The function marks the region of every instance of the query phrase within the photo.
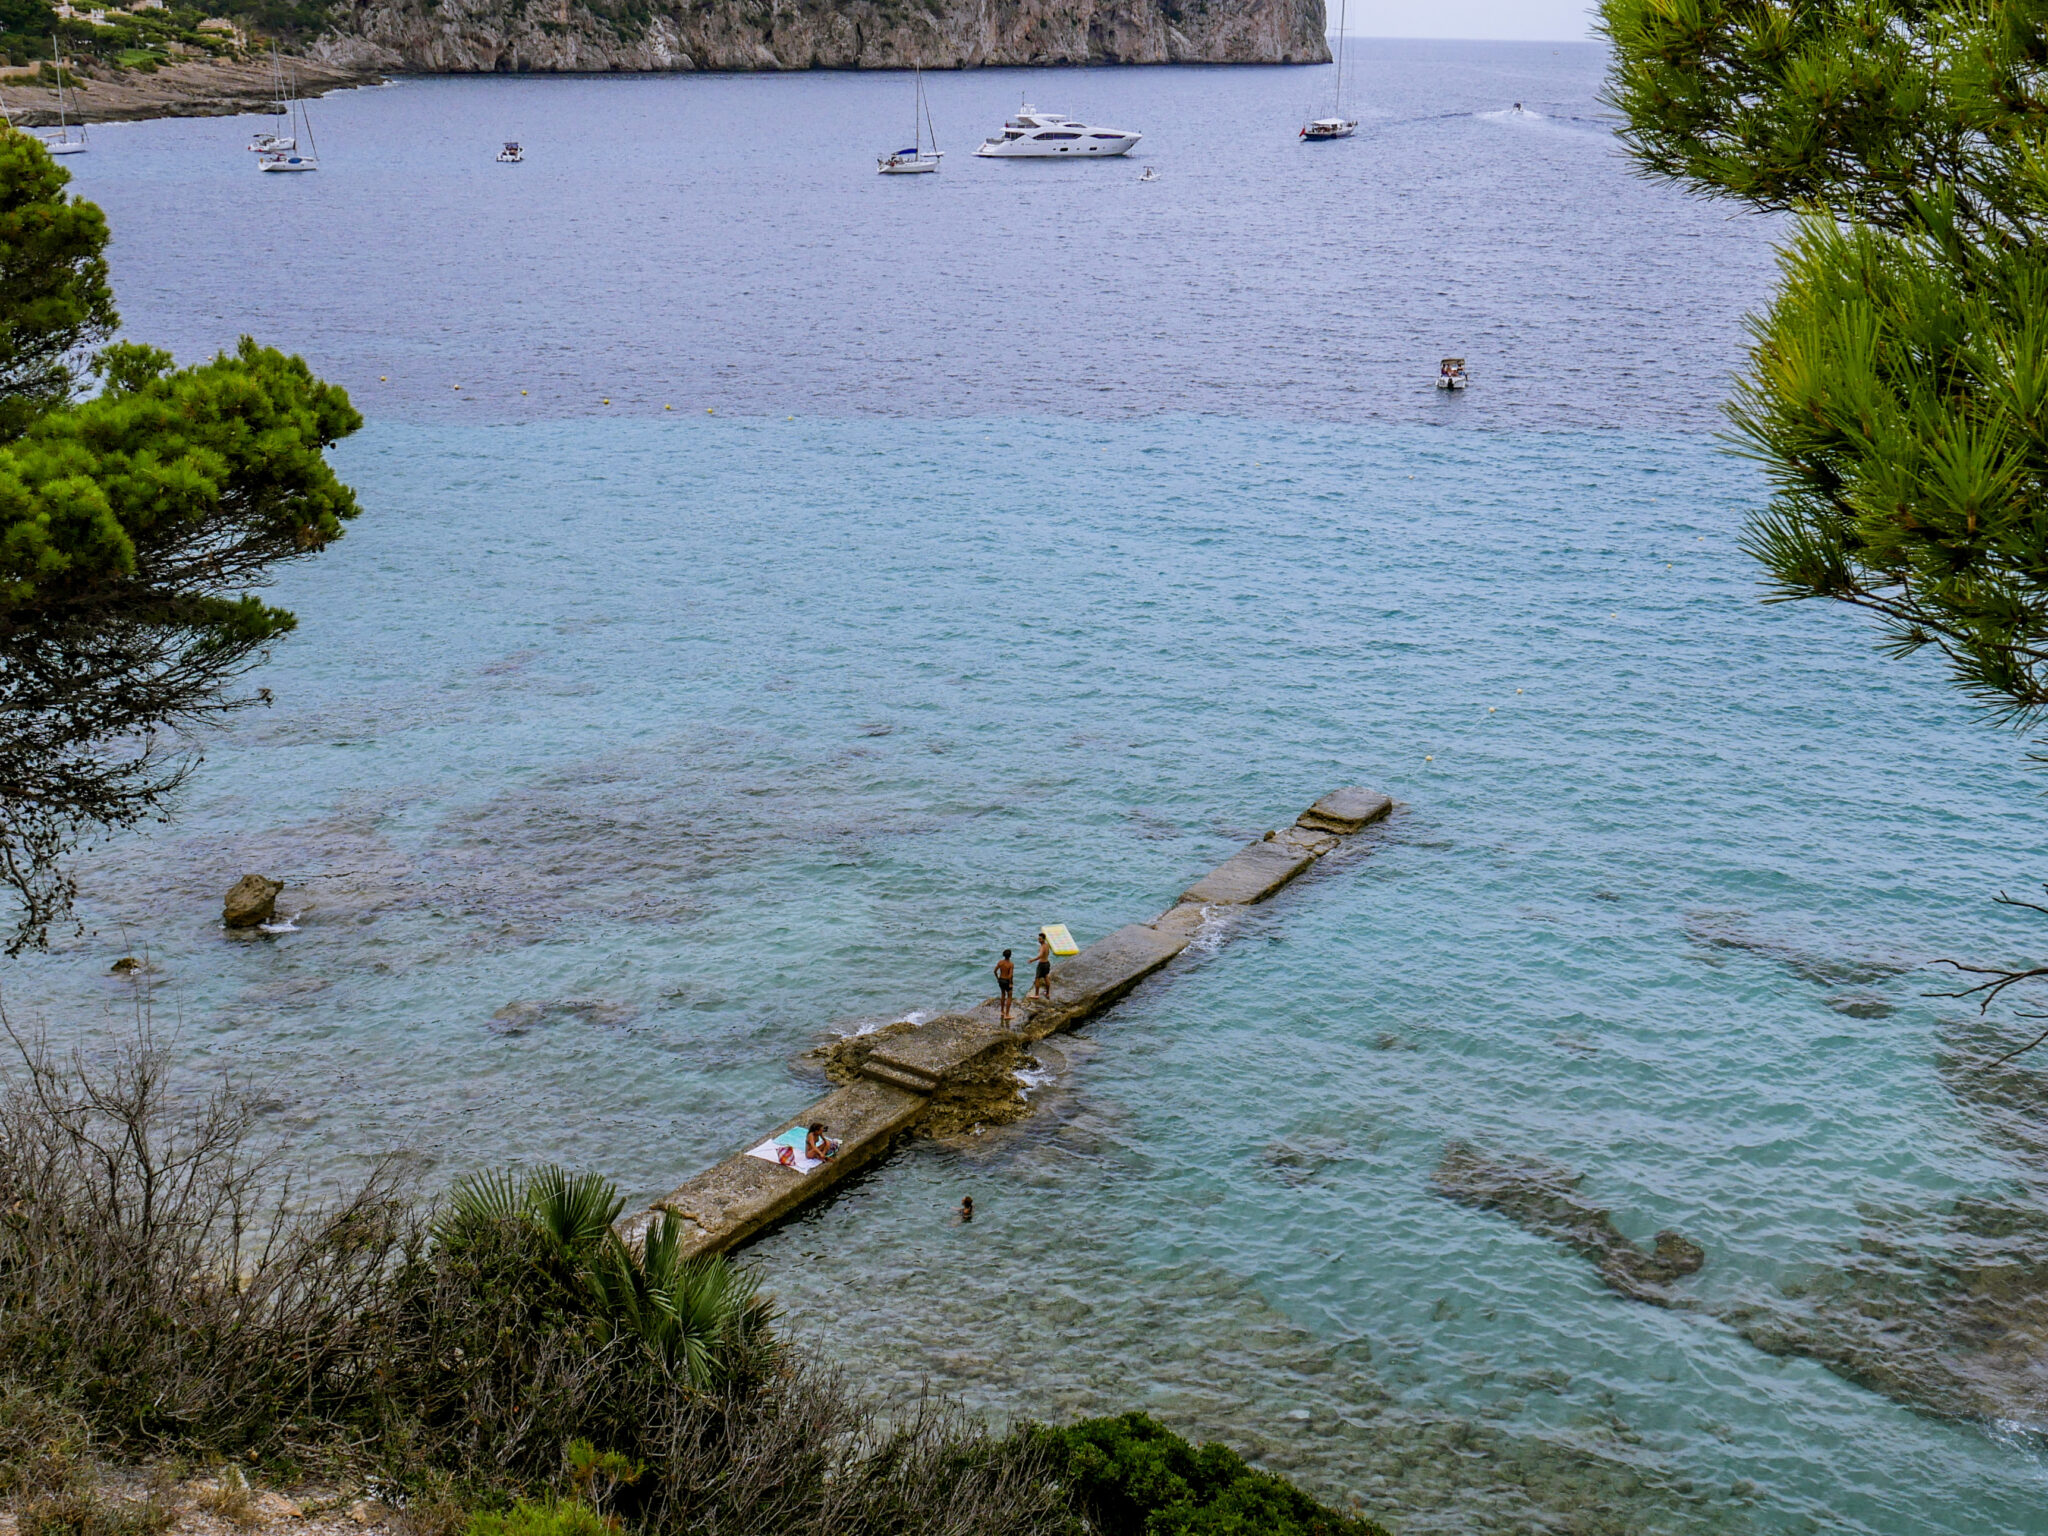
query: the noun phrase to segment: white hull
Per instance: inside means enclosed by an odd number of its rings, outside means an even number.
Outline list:
[[[281,155],[260,161],[260,170],[267,173],[274,172],[309,172],[319,169],[317,160],[309,156]]]
[[[1436,387],[1441,390],[1454,391],[1461,391],[1467,388],[1467,381],[1462,378],[1453,380],[1440,377],[1437,381]]]
[[[253,138],[248,147],[250,152],[262,154],[289,153],[296,149],[295,140],[268,134],[259,134]]]
[[[1358,125],[1355,121],[1332,119],[1313,122],[1302,129],[1300,136],[1303,140],[1317,142],[1347,138],[1354,134]]]
[[[1142,138],[1141,134],[1116,134],[1114,142],[1096,142],[1105,136],[1092,135],[1077,144],[1044,142],[1035,140],[988,141],[974,151],[980,157],[1025,158],[1061,158],[1122,156],[1129,153]]]
[[[43,145],[50,155],[67,155],[87,152],[89,147],[86,143],[79,141],[59,140],[55,141],[45,140]]]
[[[940,168],[942,151],[927,155],[892,155],[878,158],[878,173],[888,175],[923,174],[937,172]]]

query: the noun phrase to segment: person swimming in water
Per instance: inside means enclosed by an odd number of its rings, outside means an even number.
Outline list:
[[[1051,946],[1046,933],[1042,931],[1038,935],[1038,949],[1035,958],[1035,978],[1028,998],[1041,998],[1050,1001]]]
[[[998,982],[1000,994],[1000,1021],[1006,1027],[1010,1022],[1013,1000],[1014,968],[1011,949],[1003,949],[1001,958],[993,971]]]

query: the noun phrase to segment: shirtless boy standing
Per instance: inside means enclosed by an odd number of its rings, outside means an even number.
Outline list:
[[[1014,969],[1011,950],[1005,949],[1000,960],[994,968],[994,974],[998,982],[1000,993],[1000,1021],[1006,1028],[1010,1021],[1013,1002]]]

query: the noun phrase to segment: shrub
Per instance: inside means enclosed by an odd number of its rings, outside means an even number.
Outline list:
[[[166,1053],[144,1037],[103,1065],[20,1041],[20,1071],[0,1074],[0,1473],[21,1511],[19,1536],[157,1536],[161,1508],[82,1493],[78,1471],[96,1438],[120,1454],[263,1459],[273,1471],[310,1464],[374,1477],[402,1504],[408,1536],[678,1536],[1368,1536],[1375,1528],[1336,1515],[1217,1445],[1194,1449],[1142,1415],[1000,1436],[941,1402],[892,1418],[771,1332],[772,1312],[748,1272],[720,1258],[684,1259],[680,1226],[659,1220],[637,1252],[615,1234],[620,1195],[608,1181],[551,1168],[465,1180],[437,1207],[421,1207],[379,1174],[327,1204],[301,1201],[291,1183],[250,1151],[250,1106],[229,1087],[182,1099],[171,1093]],[[209,1507],[230,1520],[249,1512],[249,1486],[227,1471]]]
[[[615,1536],[615,1527],[588,1505],[574,1500],[547,1499],[537,1503],[520,1500],[506,1513],[479,1513],[472,1518],[466,1528],[465,1536]]]
[[[152,1499],[131,1500],[94,1491],[71,1491],[44,1498],[27,1500],[17,1508],[18,1536],[160,1536],[172,1522],[171,1512]]]
[[[1074,1507],[1101,1536],[1386,1536],[1381,1527],[1321,1506],[1281,1477],[1251,1469],[1238,1454],[1214,1442],[1197,1448],[1141,1412],[1083,1421],[1063,1429],[1033,1428],[1024,1433],[1044,1448]]]
[[[72,1489],[87,1452],[89,1430],[83,1418],[59,1407],[19,1384],[10,1384],[0,1392],[0,1498],[46,1498]]]

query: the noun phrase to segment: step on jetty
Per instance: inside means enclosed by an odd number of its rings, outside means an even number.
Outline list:
[[[950,1081],[984,1078],[990,1058],[1011,1059],[1021,1046],[1072,1029],[1104,1011],[1184,951],[1219,910],[1263,902],[1349,838],[1389,815],[1393,802],[1384,793],[1351,786],[1325,795],[1284,829],[1270,832],[1186,889],[1172,908],[1152,921],[1129,924],[1053,967],[1050,1000],[1017,999],[1007,1028],[994,1001],[890,1031],[860,1058],[856,1078],[778,1126],[772,1136],[815,1123],[824,1123],[839,1146],[837,1156],[806,1173],[740,1151],[688,1181],[647,1209],[620,1221],[621,1234],[636,1245],[662,1212],[682,1220],[684,1255],[724,1252],[745,1243],[885,1154],[944,1098]],[[1020,987],[1028,986],[1027,965],[1018,965]]]

